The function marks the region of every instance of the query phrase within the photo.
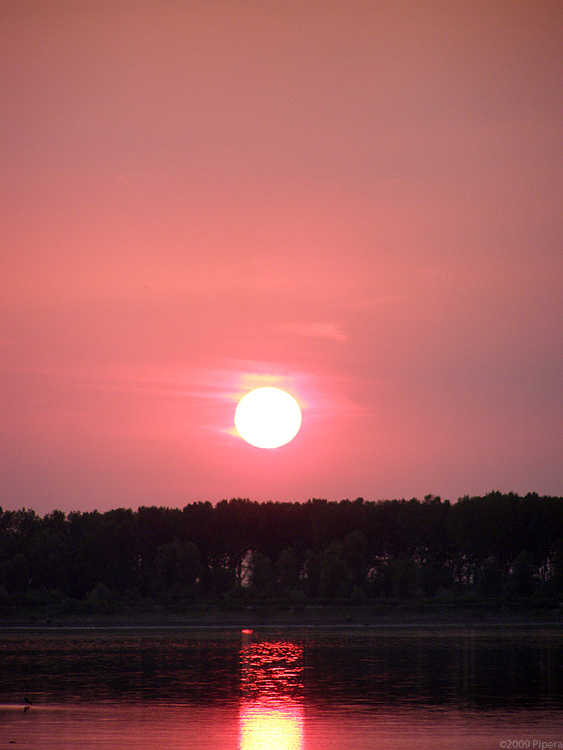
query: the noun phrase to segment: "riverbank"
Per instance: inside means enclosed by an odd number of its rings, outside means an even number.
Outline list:
[[[152,628],[157,627],[203,629],[312,628],[332,628],[423,627],[532,626],[563,627],[563,606],[534,606],[530,604],[489,602],[446,602],[424,601],[415,603],[387,603],[344,605],[321,605],[313,604],[296,607],[277,604],[260,604],[234,608],[213,605],[208,607],[184,608],[172,611],[159,608],[101,613],[63,615],[49,612],[15,613],[9,617],[0,617],[0,629],[39,628]]]

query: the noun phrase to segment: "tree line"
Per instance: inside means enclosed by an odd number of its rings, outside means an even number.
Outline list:
[[[189,504],[182,508],[156,507],[120,508],[103,512],[64,512],[57,510],[40,517],[32,510],[0,510],[0,613],[7,615],[19,606],[71,608],[80,604],[82,611],[112,611],[125,603],[134,607],[150,602],[177,607],[219,601],[232,606],[252,602],[284,601],[296,603],[449,597],[471,593],[483,597],[560,597],[563,593],[563,497],[493,493],[480,497],[464,497],[453,503],[430,494],[423,499],[373,501],[312,499],[302,503],[259,503],[244,499]]]

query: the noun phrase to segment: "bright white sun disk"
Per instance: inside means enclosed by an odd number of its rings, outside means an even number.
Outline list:
[[[273,448],[281,446],[292,440],[300,429],[301,421],[301,411],[295,399],[283,390],[272,387],[262,387],[247,393],[240,401],[235,412],[235,425],[242,438],[253,446],[263,448]]]

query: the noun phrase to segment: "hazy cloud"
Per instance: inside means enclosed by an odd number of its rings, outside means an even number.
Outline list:
[[[330,339],[336,341],[343,342],[347,340],[347,336],[343,332],[340,326],[332,323],[306,323],[302,324],[298,322],[281,325],[279,329],[285,332],[296,335],[309,337]]]

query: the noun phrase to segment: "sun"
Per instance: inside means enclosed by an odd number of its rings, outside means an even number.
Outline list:
[[[301,412],[299,406],[293,397],[283,390],[272,387],[262,387],[251,391],[243,397],[236,408],[234,420],[236,428],[243,439],[255,447],[272,449],[281,446],[292,440],[300,429],[301,421]]]

